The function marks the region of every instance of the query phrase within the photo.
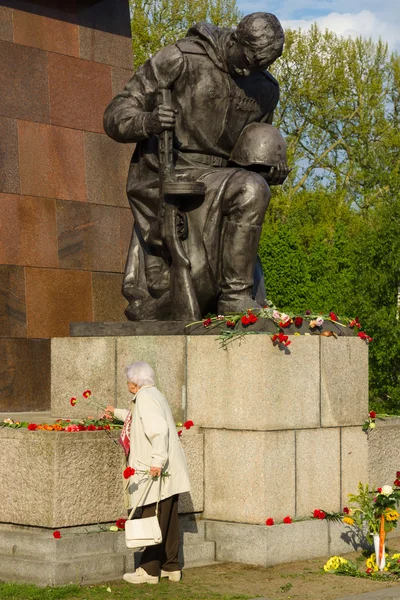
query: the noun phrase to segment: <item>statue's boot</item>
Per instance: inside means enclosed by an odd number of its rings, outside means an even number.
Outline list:
[[[254,272],[262,226],[244,225],[234,221],[227,221],[224,226],[222,244],[221,279],[220,284],[222,292],[218,303],[218,314],[224,314],[241,312],[250,309],[259,309],[263,308],[251,297],[254,279]]]

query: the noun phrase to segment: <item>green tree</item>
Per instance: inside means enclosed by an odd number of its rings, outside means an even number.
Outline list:
[[[221,27],[231,27],[236,25],[242,16],[236,5],[236,0],[130,0],[132,37],[133,41],[134,61],[135,69],[142,64],[162,47],[172,43],[185,36],[189,28],[196,23],[202,21],[207,21]]]
[[[268,295],[282,310],[299,312],[309,308],[316,312],[333,310],[340,314],[359,317],[363,327],[375,340],[370,347],[370,392],[372,407],[400,413],[400,324],[398,319],[397,292],[400,280],[400,60],[397,54],[390,55],[384,42],[345,39],[315,26],[309,32],[287,31],[284,55],[272,67],[281,87],[281,100],[275,115],[275,125],[285,134],[292,171],[285,185],[273,189],[273,197],[264,225],[260,248]]]

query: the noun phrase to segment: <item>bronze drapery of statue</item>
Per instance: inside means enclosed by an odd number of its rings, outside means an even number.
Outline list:
[[[125,314],[132,320],[183,320],[200,317],[210,312],[220,314],[258,308],[263,294],[263,279],[257,254],[262,225],[270,198],[270,185],[283,183],[288,173],[285,142],[280,134],[271,124],[279,96],[279,84],[266,70],[283,52],[284,34],[278,19],[270,13],[253,13],[243,18],[236,29],[220,28],[201,22],[189,30],[186,37],[162,49],[138,69],[123,91],[115,97],[104,113],[104,127],[107,134],[119,143],[137,142],[128,175],[127,191],[135,222],[123,283],[123,294],[130,302]]]

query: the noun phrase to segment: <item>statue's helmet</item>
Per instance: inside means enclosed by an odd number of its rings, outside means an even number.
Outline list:
[[[255,165],[273,167],[283,163],[287,164],[286,147],[286,143],[282,135],[278,129],[267,123],[251,123],[243,129],[231,153],[230,161],[244,167]]]

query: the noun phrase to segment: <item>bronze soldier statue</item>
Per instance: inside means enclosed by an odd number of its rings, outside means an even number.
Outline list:
[[[263,220],[270,200],[270,185],[283,183],[288,173],[284,140],[270,124],[279,98],[279,84],[266,70],[283,52],[284,34],[278,19],[270,13],[254,13],[243,18],[236,29],[220,28],[201,22],[189,30],[186,37],[162,49],[138,69],[123,91],[115,97],[104,114],[105,132],[117,142],[137,142],[129,170],[127,191],[135,222],[123,283],[123,294],[130,301],[125,315],[132,320],[185,319],[212,313],[224,314],[260,307],[256,299],[254,275],[257,270],[257,252]],[[262,274],[258,268],[256,287],[262,288]]]

